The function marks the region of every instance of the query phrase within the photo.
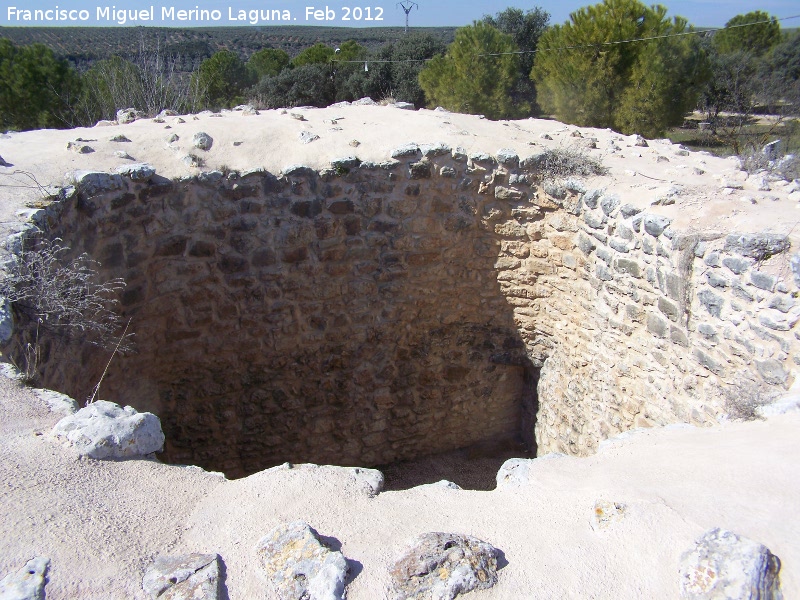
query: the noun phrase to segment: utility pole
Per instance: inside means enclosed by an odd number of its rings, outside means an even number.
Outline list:
[[[418,8],[418,4],[410,0],[403,0],[402,2],[398,2],[396,6],[400,6],[404,11],[406,16],[405,29],[405,34],[409,33],[408,32],[409,20],[409,14],[415,6]]]

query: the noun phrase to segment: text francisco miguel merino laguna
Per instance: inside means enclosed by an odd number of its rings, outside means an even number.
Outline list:
[[[97,6],[93,11],[86,9],[66,9],[55,6],[50,9],[26,9],[10,6],[7,9],[7,21],[11,23],[45,23],[90,21],[94,15],[94,21],[114,23],[120,25],[130,23],[151,22],[157,20],[171,22],[235,21],[253,24],[269,21],[298,21],[297,16],[306,21],[332,21],[338,19],[344,21],[383,21],[383,8],[376,6],[342,6],[337,8],[306,6],[294,12],[287,9],[253,9],[245,10],[227,6],[227,15],[219,10],[202,9],[197,6],[191,9],[177,8],[173,6],[160,6],[160,12],[154,5],[144,9],[130,9],[113,6]]]

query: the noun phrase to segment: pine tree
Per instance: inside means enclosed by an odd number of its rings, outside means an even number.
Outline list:
[[[430,105],[439,105],[449,110],[474,114],[482,114],[491,119],[512,118],[526,115],[530,109],[529,105],[514,102],[511,93],[518,77],[517,56],[511,53],[518,51],[512,37],[483,22],[476,22],[472,25],[457,30],[454,42],[449,46],[445,55],[435,57],[420,71],[419,81]]]
[[[611,128],[627,133],[656,136],[672,125],[681,123],[684,114],[694,105],[700,87],[708,76],[707,66],[693,36],[663,37],[688,31],[687,21],[679,17],[669,20],[666,16],[666,9],[660,6],[648,7],[636,0],[606,0],[602,3],[583,8],[570,15],[570,21],[560,26],[556,25],[542,35],[531,76],[537,85],[538,100],[543,109],[563,121],[580,125]],[[626,43],[614,43],[626,40],[655,37],[659,39]]]

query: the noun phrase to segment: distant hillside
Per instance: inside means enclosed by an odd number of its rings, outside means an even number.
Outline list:
[[[164,54],[179,57],[179,70],[193,71],[202,60],[223,49],[235,51],[244,59],[265,47],[281,48],[293,57],[307,47],[319,42],[330,45],[339,44],[351,39],[370,49],[375,49],[404,36],[402,27],[349,28],[341,27],[279,26],[259,27],[242,27],[172,28],[146,27],[0,27],[0,38],[7,38],[17,45],[41,43],[51,48],[56,55],[70,61],[80,70],[85,70],[94,62],[116,54],[125,57],[133,56],[143,47],[152,50],[157,48]],[[456,27],[438,27],[434,28],[413,28],[414,32],[429,33],[450,44],[454,38]]]

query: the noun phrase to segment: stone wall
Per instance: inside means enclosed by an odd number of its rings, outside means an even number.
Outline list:
[[[167,437],[167,460],[197,464],[233,475],[249,473],[283,461],[373,465],[520,435],[543,452],[590,453],[602,439],[630,428],[680,422],[708,425],[725,413],[725,396],[789,387],[797,366],[797,287],[788,270],[789,240],[766,235],[675,232],[667,219],[619,203],[612,190],[588,190],[578,181],[542,185],[537,156],[521,160],[511,152],[469,156],[458,149],[437,146],[399,148],[391,160],[376,166],[346,157],[319,173],[299,165],[280,173],[210,173],[174,182],[134,169],[132,177],[81,174],[78,188],[33,217],[47,233],[100,260],[105,276],[124,277],[128,284],[121,300],[124,316],[131,318],[139,352],[113,361],[100,396],[160,414]],[[89,395],[108,355],[83,349],[80,370],[51,353],[42,370],[43,383],[81,398]]]

